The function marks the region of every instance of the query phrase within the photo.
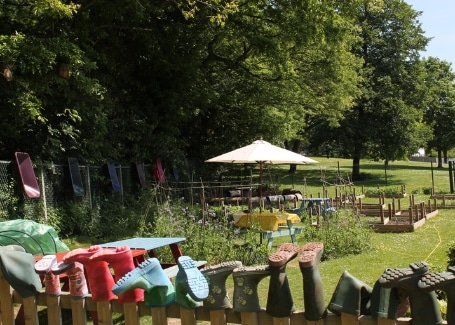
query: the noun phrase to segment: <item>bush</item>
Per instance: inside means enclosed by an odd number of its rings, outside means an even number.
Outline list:
[[[368,225],[350,210],[342,209],[331,215],[317,227],[309,225],[305,225],[306,228],[303,232],[305,237],[305,241],[310,242],[316,241],[324,243],[324,252],[322,260],[326,260],[338,258],[348,255],[359,254],[371,249],[371,238],[373,231]]]
[[[196,260],[206,260],[211,265],[220,263],[225,261],[236,260],[240,261],[245,265],[259,265],[267,262],[269,251],[265,245],[261,245],[259,235],[252,230],[241,233],[239,229],[233,226],[232,222],[226,213],[221,210],[217,211],[204,211],[199,207],[188,207],[185,203],[175,201],[170,204],[164,204],[157,206],[157,209],[153,211],[154,215],[151,223],[144,227],[141,236],[160,237],[184,237],[187,239],[179,245],[186,256],[187,255]],[[162,248],[159,252],[162,262],[172,262],[173,258],[168,249]]]
[[[384,197],[396,197],[401,196],[405,194],[402,187],[396,188],[398,187],[384,187],[382,188],[370,188],[365,191],[365,195],[368,197],[372,197],[377,196],[384,195]]]

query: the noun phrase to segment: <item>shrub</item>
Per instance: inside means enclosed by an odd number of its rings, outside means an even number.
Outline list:
[[[404,194],[403,189],[404,188],[398,187],[400,188],[394,187],[384,187],[382,188],[370,188],[365,191],[365,195],[368,197],[369,196],[375,196],[384,195],[385,197],[389,197],[400,196]]]
[[[172,204],[167,204],[158,205],[156,210],[153,211],[154,215],[151,223],[144,226],[141,236],[160,237],[185,237],[186,239],[180,246],[184,254],[198,260],[206,260],[211,265],[231,260],[239,260],[245,265],[257,265],[266,263],[268,258],[269,250],[265,245],[261,245],[259,235],[252,230],[242,232],[237,228],[234,227],[232,222],[227,213],[220,211],[205,211],[199,207],[188,207],[184,202],[173,201]],[[162,248],[159,252],[161,259],[166,262],[172,262],[173,258],[168,249]]]
[[[338,212],[331,215],[317,227],[309,225],[305,225],[304,235],[306,242],[319,241],[324,243],[324,253],[322,259],[325,260],[339,258],[348,255],[361,253],[371,249],[371,238],[373,231],[367,224],[350,210],[339,209]]]

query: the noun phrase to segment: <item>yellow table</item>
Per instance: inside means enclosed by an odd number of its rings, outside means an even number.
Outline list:
[[[298,215],[284,212],[271,212],[251,213],[239,212],[233,214],[234,224],[239,227],[249,228],[256,223],[260,225],[262,230],[267,230],[274,231],[278,230],[278,227],[282,225],[288,225],[288,220],[292,223],[297,223],[301,221]]]

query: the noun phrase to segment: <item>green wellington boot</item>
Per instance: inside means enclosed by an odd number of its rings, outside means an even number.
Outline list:
[[[418,287],[419,280],[428,273],[428,265],[424,262],[419,262],[417,263],[412,263],[409,268],[397,269],[386,269],[385,271],[378,280],[381,285],[386,288],[399,287],[406,289],[409,295],[412,321],[413,325],[433,325],[440,324],[443,322],[435,292],[433,291],[426,292]]]
[[[175,278],[175,282],[176,302],[181,306],[188,309],[194,309],[200,306],[200,301],[202,301],[208,297],[209,291],[207,280],[190,257],[186,256],[180,256],[177,261],[177,263],[179,270]]]
[[[205,277],[209,286],[209,293],[203,304],[205,309],[210,310],[218,310],[223,309],[232,308],[232,305],[227,294],[226,285],[226,281],[228,276],[232,274],[233,270],[243,265],[240,261],[228,261],[213,266],[209,266],[201,270],[201,272]]]
[[[396,288],[384,288],[377,280],[373,287],[371,299],[371,315],[376,318],[388,319],[395,320],[398,316],[398,309],[399,299],[398,294]]]
[[[323,242],[312,242],[303,246],[301,250],[301,254],[299,257],[299,266],[303,277],[304,303],[304,313],[307,320],[316,321],[324,318],[327,314],[327,309],[325,303],[323,287],[319,269],[319,263],[323,253]]]
[[[276,252],[270,255],[268,259],[269,263],[270,277],[268,296],[266,307],[266,312],[273,317],[289,317],[295,309],[295,308],[286,272],[286,267],[288,262],[295,258],[300,250],[300,246],[293,244],[286,243],[279,246]]]
[[[158,259],[153,257],[148,259],[119,279],[112,288],[113,293],[120,295],[125,292],[139,288],[144,290],[144,298],[145,304],[149,307],[156,307],[167,306],[175,301],[175,291],[172,283],[162,268]]]
[[[4,277],[15,291],[22,297],[24,298],[36,295],[42,288],[40,277],[34,270],[34,266],[36,262],[32,254],[12,249],[0,250],[0,257],[1,261],[0,266]]]
[[[259,282],[266,277],[270,275],[270,269],[268,265],[261,265],[263,266],[243,267],[234,269],[232,274],[234,281],[234,289],[233,310],[240,312],[256,312],[261,309],[257,289]]]
[[[341,313],[345,313],[357,316],[362,315],[370,315],[370,300],[372,292],[372,288],[363,282],[352,276],[348,271],[344,271],[339,281],[329,304],[328,309],[335,314],[340,315]]]
[[[418,287],[423,290],[429,292],[427,291],[441,290],[445,292],[447,296],[447,304],[446,319],[449,324],[455,324],[455,266],[450,266],[446,272],[434,273],[428,273],[421,277],[418,283]]]

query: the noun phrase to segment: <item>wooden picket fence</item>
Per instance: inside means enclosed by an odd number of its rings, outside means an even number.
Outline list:
[[[144,302],[121,304],[116,300],[101,302],[93,302],[90,294],[84,298],[71,297],[68,292],[64,292],[59,296],[51,296],[41,292],[35,296],[24,298],[14,291],[0,272],[0,325],[18,325],[16,313],[22,304],[22,325],[39,325],[38,312],[47,307],[47,325],[62,325],[62,310],[71,310],[72,324],[77,325],[87,325],[88,319],[87,314],[96,315],[98,325],[112,325],[117,314],[123,314],[125,325],[140,325],[142,317],[151,316],[152,325],[162,325],[179,323],[183,325],[195,325],[201,322],[213,325],[239,324],[246,325],[400,325],[411,324],[411,318],[400,318],[396,320],[378,319],[362,315],[358,316],[347,314],[336,315],[329,313],[325,318],[318,321],[306,321],[303,311],[295,311],[290,317],[280,318],[275,318],[267,314],[264,309],[257,312],[238,312],[231,309],[208,311],[201,307],[194,310],[185,309],[175,304],[166,307],[152,308],[145,306]]]

